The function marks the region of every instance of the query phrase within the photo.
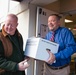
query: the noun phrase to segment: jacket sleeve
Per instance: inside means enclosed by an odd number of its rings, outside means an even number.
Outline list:
[[[74,37],[71,31],[67,30],[65,30],[63,34],[61,31],[62,37],[61,39],[63,40],[64,48],[64,49],[59,51],[59,52],[55,54],[57,60],[63,59],[67,59],[69,57],[74,53],[76,52],[76,44],[74,38]]]
[[[18,67],[16,62],[10,61],[7,60],[7,57],[5,57],[4,52],[4,50],[2,42],[0,40],[0,69],[3,69],[9,71],[14,71],[18,70]]]

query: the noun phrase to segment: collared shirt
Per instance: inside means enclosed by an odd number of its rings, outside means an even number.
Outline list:
[[[71,60],[71,56],[75,51],[76,53],[76,45],[73,34],[72,33],[69,29],[63,27],[59,27],[55,32],[55,37],[54,42],[58,43],[59,45],[58,53],[55,54],[56,59],[56,63],[54,63],[51,65],[57,67],[62,66],[66,64],[69,64]],[[46,35],[45,39],[50,40],[51,36],[52,36],[52,32],[50,30]]]

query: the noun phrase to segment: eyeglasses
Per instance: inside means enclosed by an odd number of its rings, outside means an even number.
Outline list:
[[[13,24],[6,24],[7,27],[15,28],[17,25]]]

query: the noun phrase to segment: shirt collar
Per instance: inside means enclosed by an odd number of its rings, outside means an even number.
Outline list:
[[[59,31],[61,27],[57,27],[59,28],[54,32],[57,33]]]
[[[4,24],[2,28],[2,33],[4,36],[5,38],[8,34],[5,32],[4,28]]]

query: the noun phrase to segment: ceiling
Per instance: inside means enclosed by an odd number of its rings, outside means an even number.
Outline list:
[[[56,1],[58,0],[26,0],[26,2],[27,2],[38,5],[42,6]],[[16,1],[20,2],[24,0],[13,0],[11,1]]]
[[[13,0],[11,1],[16,1],[20,2],[24,0]]]
[[[30,3],[36,4],[41,6],[46,5],[53,2],[57,1],[58,0],[32,0],[32,2]]]

